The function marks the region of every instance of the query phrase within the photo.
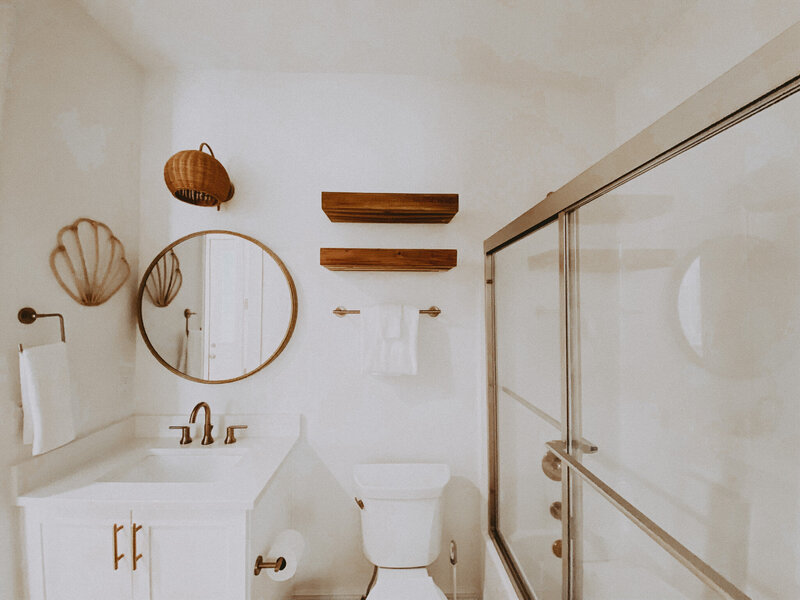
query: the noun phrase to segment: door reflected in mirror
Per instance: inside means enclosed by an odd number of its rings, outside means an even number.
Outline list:
[[[195,381],[207,383],[225,383],[249,376],[273,361],[285,347],[293,333],[297,312],[297,298],[294,283],[284,264],[274,252],[253,238],[229,231],[203,231],[182,238],[171,244],[155,257],[145,273],[139,288],[138,301],[139,327],[146,344],[160,363],[176,374]],[[178,261],[182,280],[180,289],[166,306],[158,306],[146,290],[153,288],[154,280],[165,277],[161,268],[167,255]]]

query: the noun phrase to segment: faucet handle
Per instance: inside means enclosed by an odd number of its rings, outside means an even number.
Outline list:
[[[190,426],[185,425],[183,426],[169,426],[169,429],[178,429],[182,430],[180,442],[181,445],[191,444],[192,440],[190,433]]]
[[[227,444],[231,444],[236,443],[237,439],[236,439],[234,431],[237,429],[247,429],[247,425],[232,425],[227,427],[227,434],[224,443]]]

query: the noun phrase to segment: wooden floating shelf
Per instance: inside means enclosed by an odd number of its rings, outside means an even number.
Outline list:
[[[373,223],[377,222],[398,223],[448,223],[458,211],[458,194],[423,194],[322,192],[322,209],[332,222]]]
[[[363,248],[320,248],[320,265],[330,270],[337,271],[444,271],[449,270],[456,266],[457,260],[457,249],[385,249]]]

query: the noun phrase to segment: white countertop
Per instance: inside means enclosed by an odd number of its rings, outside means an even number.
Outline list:
[[[235,444],[225,445],[222,438],[207,446],[201,446],[199,438],[189,445],[179,446],[177,436],[153,438],[132,437],[122,442],[118,452],[101,457],[48,484],[28,491],[18,496],[17,505],[22,507],[80,505],[101,503],[166,507],[179,507],[252,509],[256,502],[291,450],[299,437],[299,427],[285,429],[278,435],[248,437],[243,433]],[[242,458],[219,480],[199,482],[135,482],[101,481],[110,473],[118,472],[141,461],[154,450],[158,452],[169,449],[171,455],[178,456],[183,452],[201,455],[205,452],[216,454],[242,454]]]

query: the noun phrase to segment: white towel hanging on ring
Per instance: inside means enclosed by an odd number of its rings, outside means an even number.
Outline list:
[[[20,376],[23,410],[23,443],[32,445],[33,455],[41,454],[70,442],[76,437],[77,408],[72,394],[66,343],[59,342],[52,344],[25,348],[19,355]]]

